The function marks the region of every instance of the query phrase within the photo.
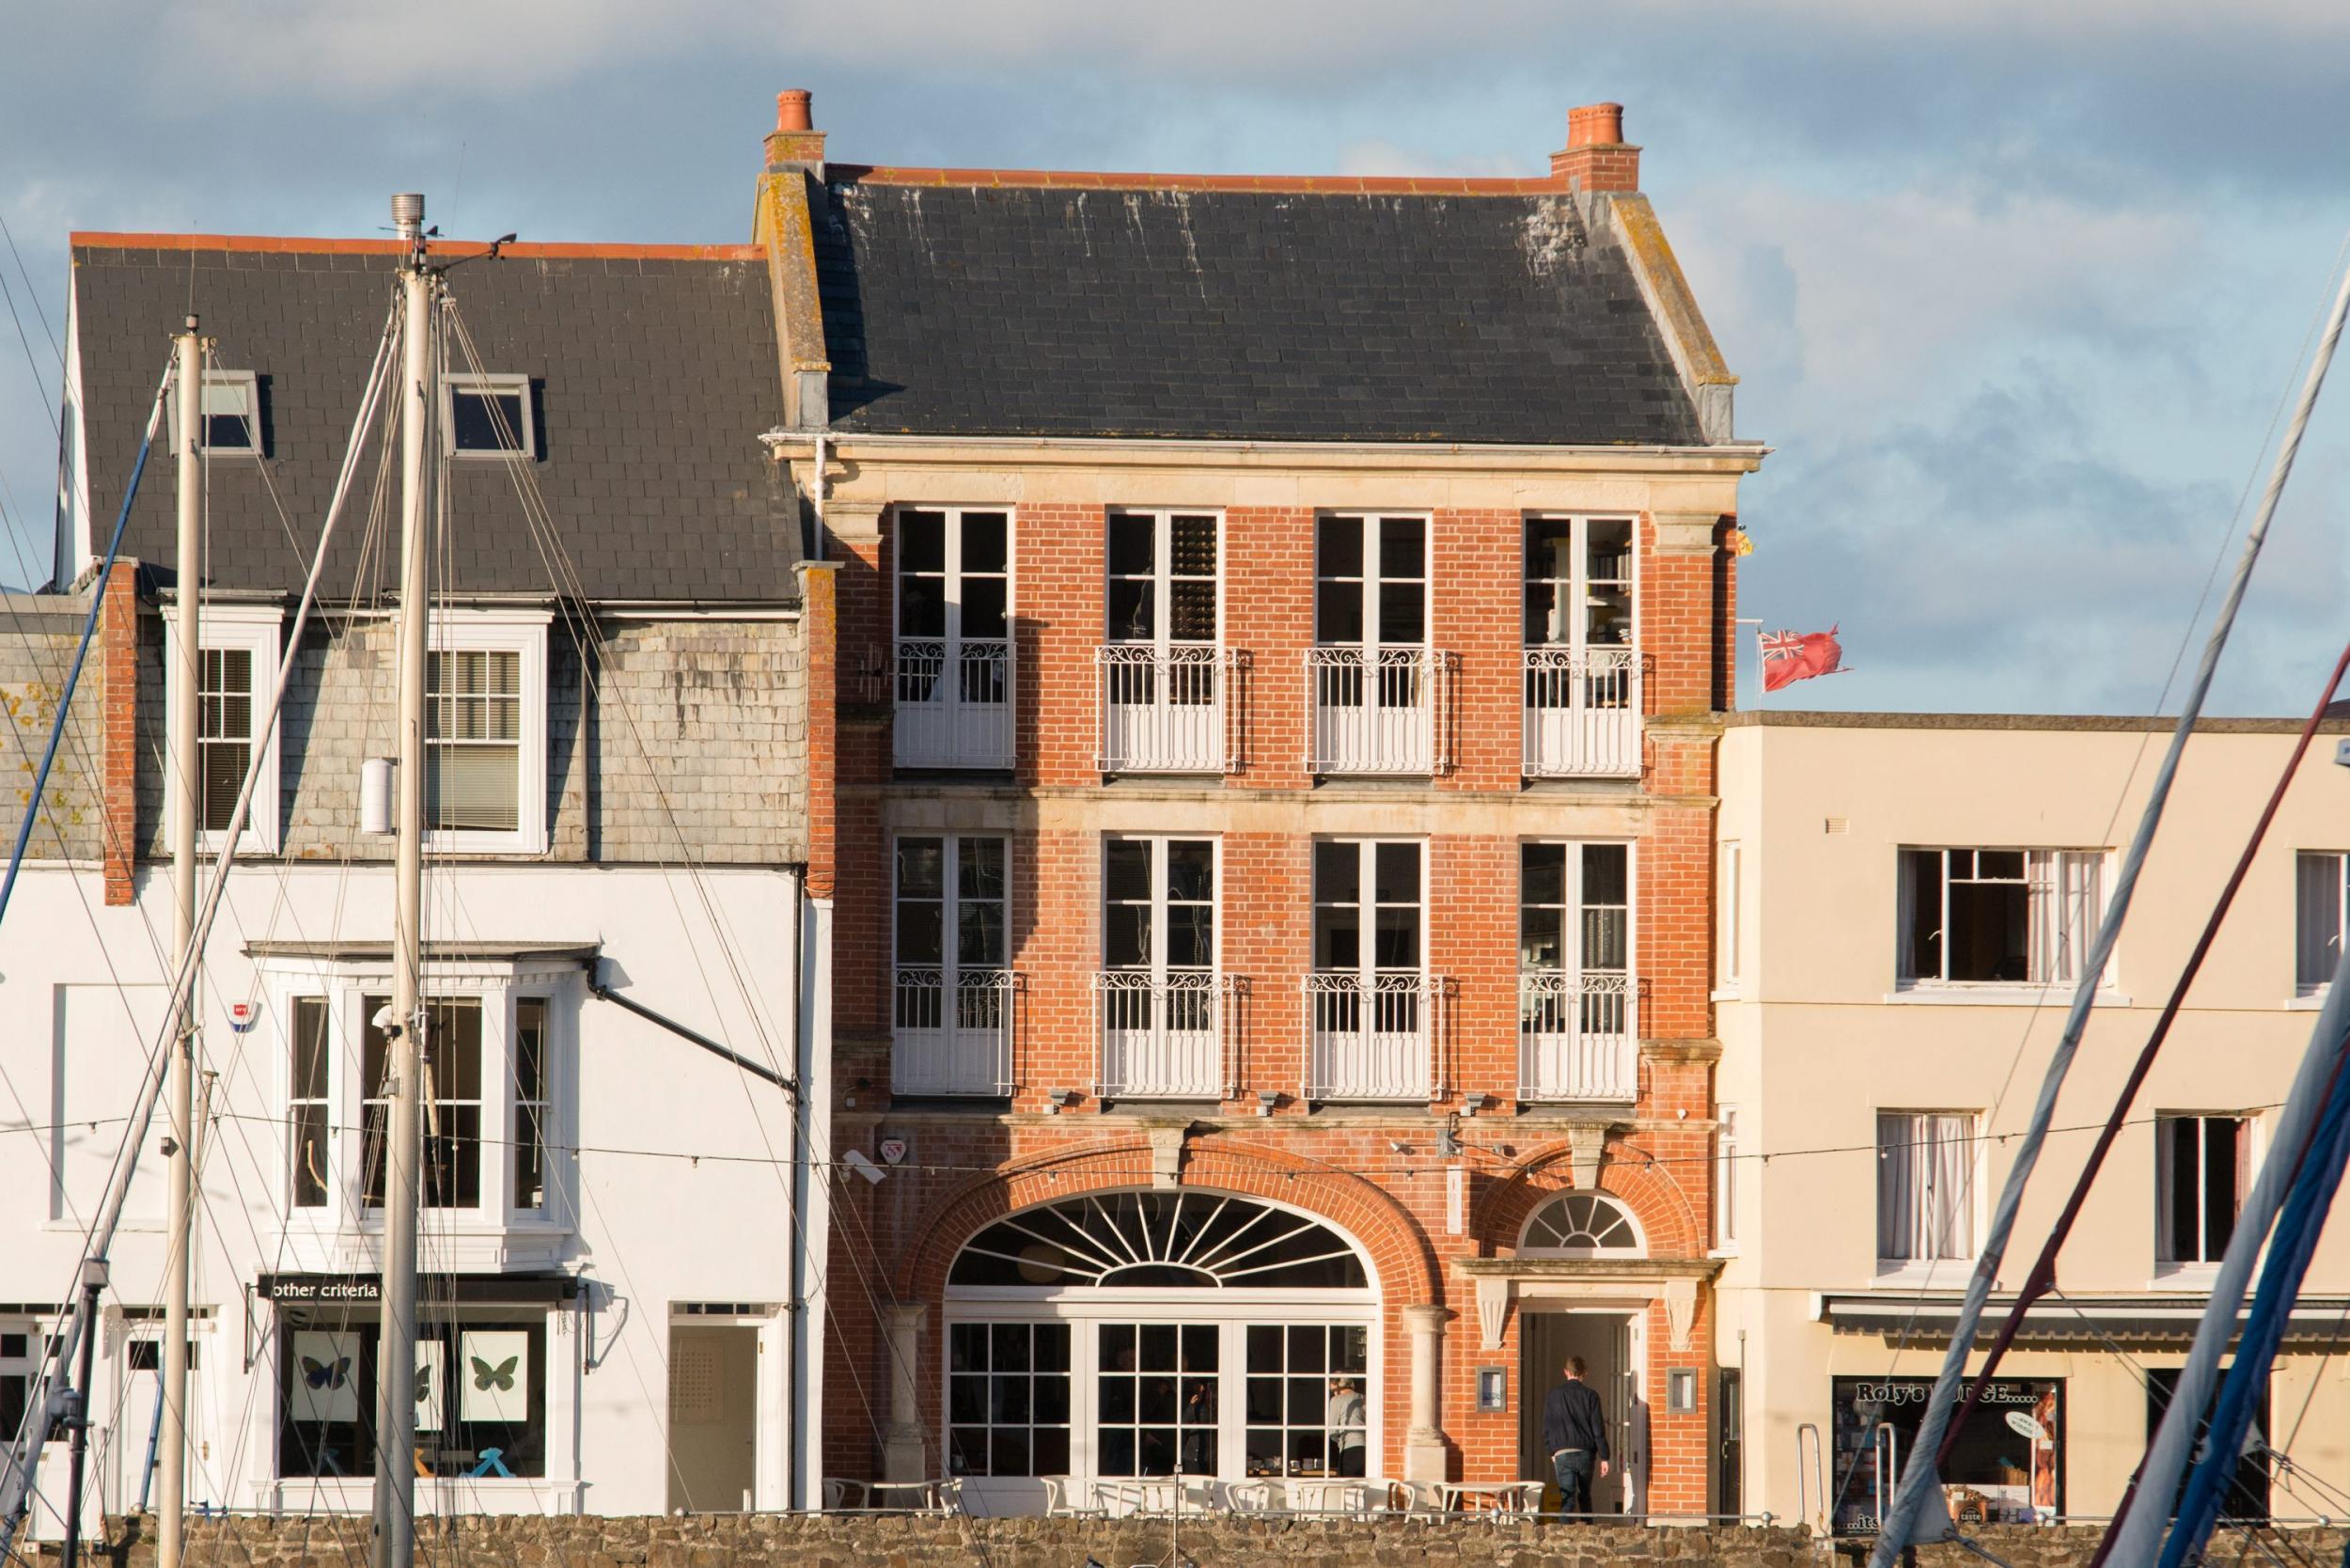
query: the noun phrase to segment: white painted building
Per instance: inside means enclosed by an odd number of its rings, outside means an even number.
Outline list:
[[[817,1498],[817,1408],[828,1160],[797,1104],[823,1105],[830,887],[809,874],[809,622],[829,574],[801,563],[799,506],[758,444],[779,401],[765,269],[756,251],[545,248],[453,275],[431,682],[422,1326],[416,1376],[421,1506],[441,1512],[644,1513],[805,1506]],[[371,1501],[381,1231],[381,1009],[391,989],[389,841],[359,832],[362,764],[395,751],[387,586],[397,580],[397,540],[360,506],[345,518],[274,738],[258,724],[389,299],[390,245],[77,236],[67,414],[71,430],[56,593],[16,597],[0,677],[23,756],[39,756],[153,391],[148,360],[193,299],[212,353],[205,391],[202,759],[208,847],[256,750],[263,787],[202,970],[190,1506],[365,1516]],[[45,1335],[59,1322],[167,1009],[173,917],[164,797],[166,605],[187,586],[172,559],[173,463],[150,460],[24,870],[0,926],[0,1422],[13,1437]],[[92,1388],[93,1513],[129,1512],[147,1495],[166,1249],[162,1114],[146,1132],[111,1264]],[[55,1534],[67,1459],[61,1441],[46,1452],[37,1529]]]

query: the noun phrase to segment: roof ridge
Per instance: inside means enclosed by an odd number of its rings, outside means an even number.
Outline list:
[[[349,238],[74,230],[68,235],[70,247],[292,254],[400,255],[405,243],[396,238]],[[511,259],[661,259],[734,261],[764,259],[765,248],[757,244],[655,244],[548,242],[514,242],[504,246],[502,254]],[[440,240],[440,247],[488,247],[488,241]]]
[[[1340,195],[1500,196],[1563,195],[1572,188],[1567,180],[1553,175],[1520,177],[1447,177],[1308,175],[1225,175],[831,164],[826,165],[826,180],[836,183],[991,188]]]

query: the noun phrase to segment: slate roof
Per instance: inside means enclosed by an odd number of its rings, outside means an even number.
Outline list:
[[[796,505],[757,438],[780,421],[778,358],[764,253],[749,248],[540,246],[460,267],[449,289],[486,369],[532,378],[540,452],[531,465],[588,598],[691,603],[792,600],[800,541]],[[300,588],[394,292],[394,248],[388,242],[242,240],[212,237],[77,235],[72,249],[94,537],[101,551],[119,506],[169,340],[193,307],[223,367],[258,374],[268,476],[294,530],[290,541],[252,458],[213,458],[210,477],[210,580],[220,588]],[[553,588],[504,462],[469,460],[448,464],[453,542],[441,592],[548,595]],[[165,582],[175,575],[175,467],[160,445],[144,478],[124,546]],[[352,596],[375,460],[373,447],[321,580],[328,598]],[[359,597],[397,584],[397,515],[389,512]]]
[[[1443,196],[1170,188],[1009,188],[982,182],[898,182],[836,165],[815,234],[836,431],[934,434],[1529,444],[1701,444],[1698,416],[1620,248],[1590,228],[1564,190]]]

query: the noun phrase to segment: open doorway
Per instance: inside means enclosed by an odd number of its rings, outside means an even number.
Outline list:
[[[1599,1394],[1607,1421],[1613,1461],[1608,1477],[1592,1481],[1592,1509],[1600,1514],[1641,1513],[1647,1475],[1648,1413],[1644,1398],[1644,1349],[1639,1313],[1619,1310],[1522,1311],[1520,1332],[1521,1476],[1549,1482],[1555,1472],[1541,1435],[1543,1403],[1570,1356],[1580,1356],[1587,1365],[1586,1382]],[[1545,1491],[1545,1512],[1567,1506],[1552,1488]]]
[[[756,1445],[760,1330],[755,1326],[673,1324],[670,1328],[668,1420],[669,1470],[668,1509],[694,1512],[745,1512],[753,1506],[757,1481]]]

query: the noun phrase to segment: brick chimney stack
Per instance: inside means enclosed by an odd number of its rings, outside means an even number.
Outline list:
[[[1568,118],[1568,142],[1566,148],[1552,154],[1552,179],[1583,192],[1637,191],[1640,148],[1623,143],[1622,103],[1605,102],[1570,109]]]
[[[806,89],[789,89],[778,94],[776,130],[764,139],[766,163],[769,168],[798,167],[821,174],[824,156],[825,133],[813,128],[810,92]]]

